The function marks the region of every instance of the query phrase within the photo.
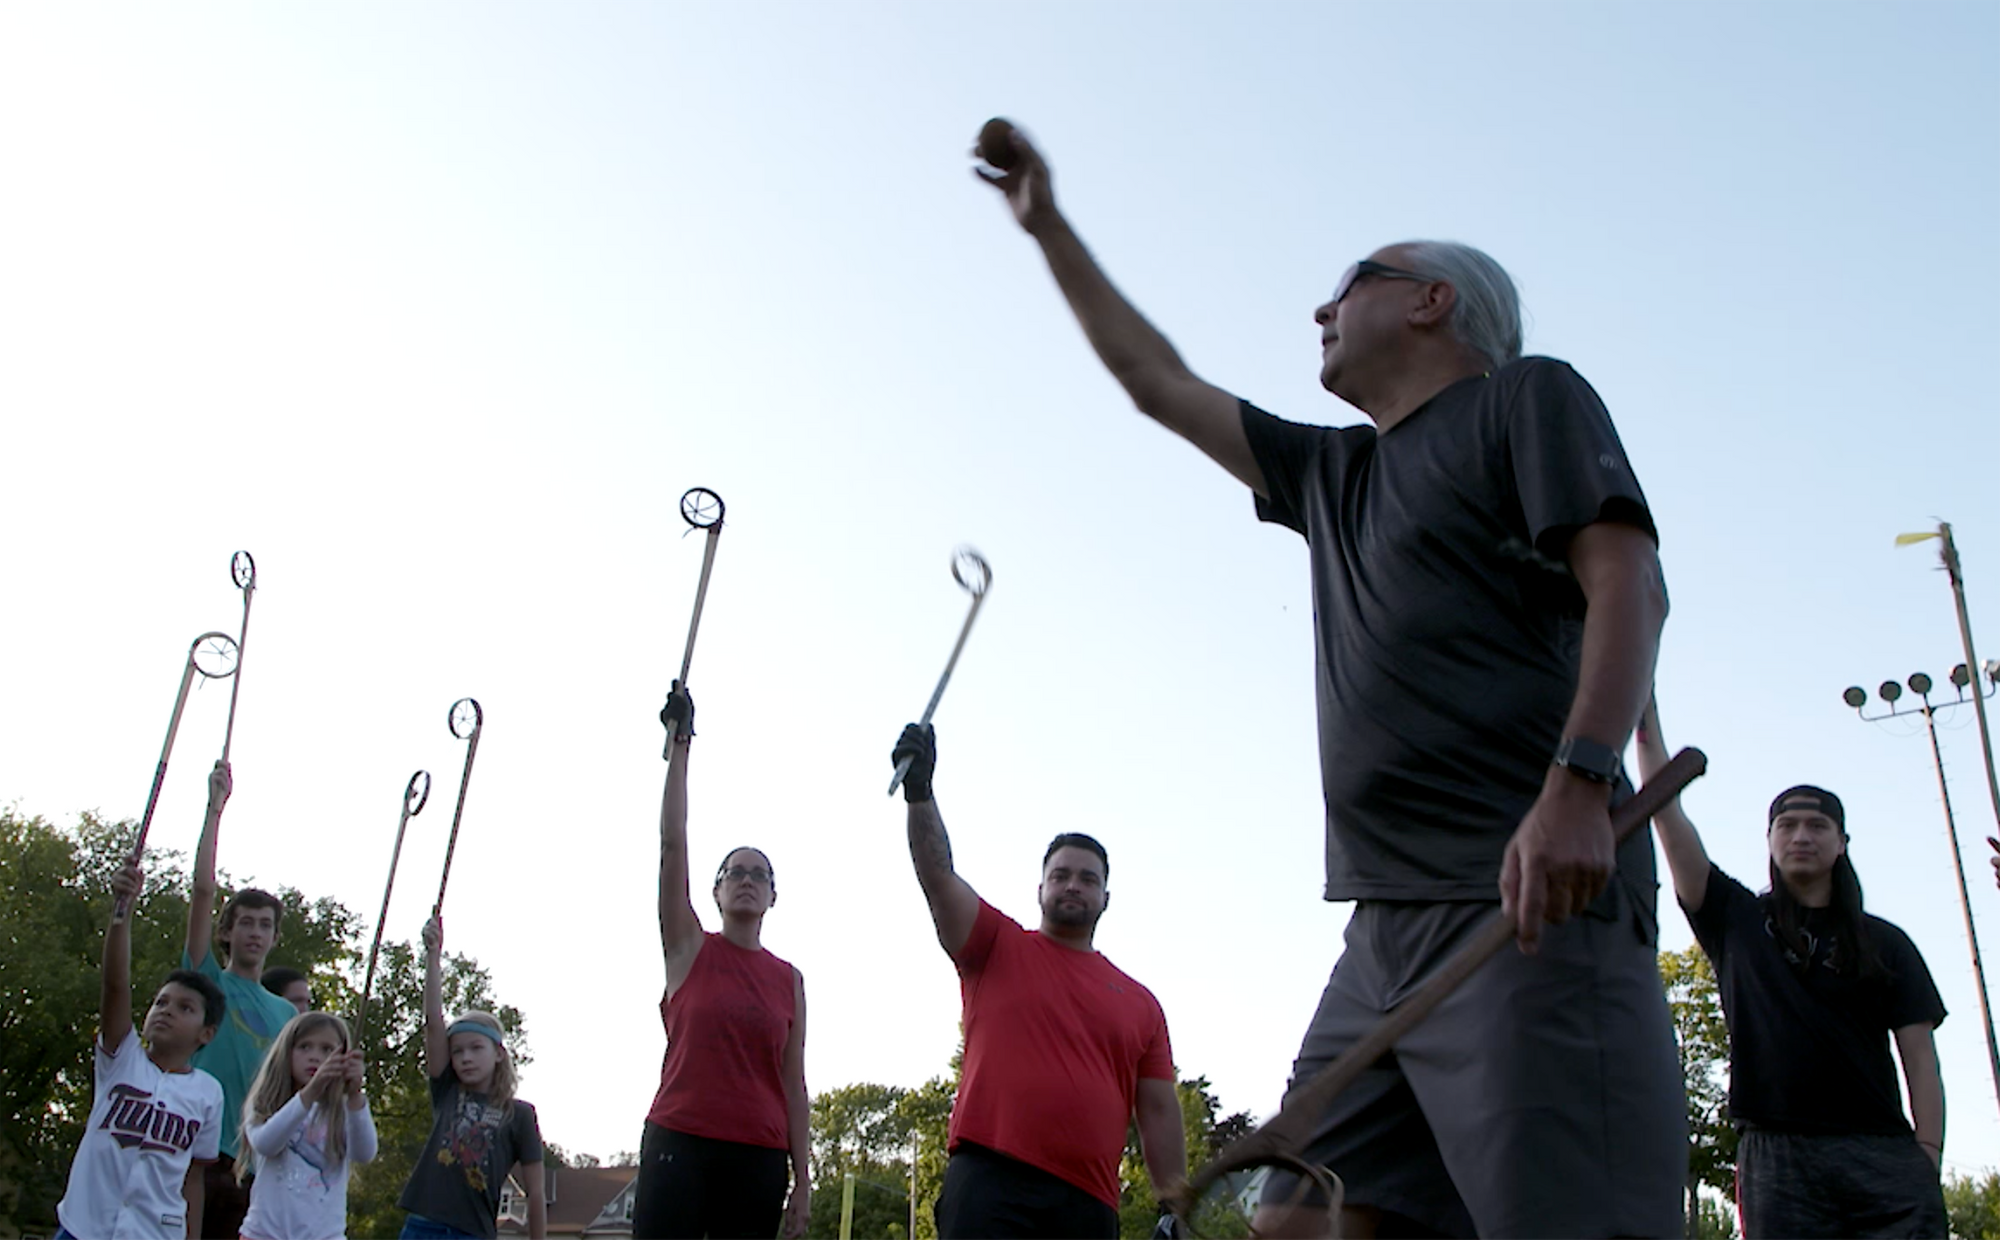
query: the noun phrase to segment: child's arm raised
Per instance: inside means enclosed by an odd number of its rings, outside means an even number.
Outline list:
[[[130,914],[120,917],[115,912],[107,927],[102,963],[102,979],[99,1044],[107,1054],[116,1052],[133,1029],[130,974]],[[131,860],[113,876],[109,884],[114,897],[114,907],[134,908],[143,882],[142,873],[136,861]]]
[[[229,764],[218,760],[209,776],[209,798],[202,831],[197,845],[193,881],[189,902],[185,950],[190,968],[198,968],[211,947],[215,901],[218,891],[216,872],[217,835],[224,807],[232,792],[232,778]]]
[[[434,1078],[442,1074],[450,1065],[448,1029],[443,1011],[441,970],[442,928],[441,916],[434,916],[423,928],[422,937],[426,955],[424,994],[426,1070],[427,1076]]]

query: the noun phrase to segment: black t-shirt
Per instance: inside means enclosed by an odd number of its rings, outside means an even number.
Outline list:
[[[1566,567],[1569,538],[1582,526],[1609,519],[1655,532],[1641,490],[1601,400],[1567,364],[1547,358],[1526,358],[1447,388],[1385,434],[1365,425],[1337,429],[1288,423],[1244,403],[1242,421],[1270,497],[1257,499],[1257,515],[1305,534],[1310,549],[1316,629],[1318,715],[1327,816],[1326,899],[1494,900],[1506,843],[1538,795],[1574,699],[1585,598]],[[1638,831],[1618,853],[1618,869],[1650,909],[1655,882],[1651,841]]]
[[[1778,939],[1764,898],[1712,865],[1701,909],[1687,916],[1697,938],[1713,965],[1730,1037],[1730,1114],[1737,1123],[1791,1132],[1826,1134],[1909,1134],[1888,1034],[1911,1024],[1939,1025],[1947,1014],[1920,952],[1899,927],[1864,913],[1870,943],[1891,975],[1887,981],[1864,982],[1835,971],[1840,945],[1829,936],[1827,910],[1804,909],[1810,965],[1802,971],[1795,967],[1796,954]]]

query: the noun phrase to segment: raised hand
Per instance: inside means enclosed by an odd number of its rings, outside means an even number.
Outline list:
[[[899,765],[907,757],[911,761],[902,785],[907,803],[914,804],[933,800],[932,783],[936,762],[935,726],[912,723],[906,726],[891,754],[892,764]]]
[[[663,725],[674,729],[677,737],[693,737],[694,704],[687,689],[680,680],[674,680],[668,696],[659,716]]]
[[[219,814],[230,797],[233,789],[232,773],[230,764],[219,759],[214,765],[208,778],[209,794],[208,811],[211,816]]]
[[[974,169],[974,174],[1003,194],[1019,225],[1031,233],[1045,220],[1055,215],[1051,172],[1038,152],[1021,131],[1004,122],[990,122],[971,154],[987,162]],[[991,161],[995,158],[1005,159],[1009,156],[1012,161],[1002,165]],[[1007,125],[1004,131],[997,131],[995,125]]]
[[[135,902],[143,886],[143,874],[137,861],[133,858],[112,875],[109,884],[116,905],[129,910]],[[2000,865],[2000,859],[1996,859],[1996,865]]]

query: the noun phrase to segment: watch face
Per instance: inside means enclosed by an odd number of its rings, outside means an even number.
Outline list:
[[[1556,761],[1580,776],[1599,782],[1609,783],[1615,779],[1619,768],[1619,756],[1607,746],[1581,738],[1566,738],[1559,749]]]

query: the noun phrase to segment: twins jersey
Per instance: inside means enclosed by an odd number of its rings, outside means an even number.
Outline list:
[[[94,1101],[85,1132],[71,1167],[66,1193],[57,1210],[62,1227],[75,1236],[107,1240],[181,1240],[187,1233],[183,1184],[191,1162],[217,1159],[223,1092],[214,1077],[195,1068],[174,1074],[161,1069],[145,1054],[135,1029],[127,1028],[119,1046],[107,1052],[100,1040],[94,1043]]]

